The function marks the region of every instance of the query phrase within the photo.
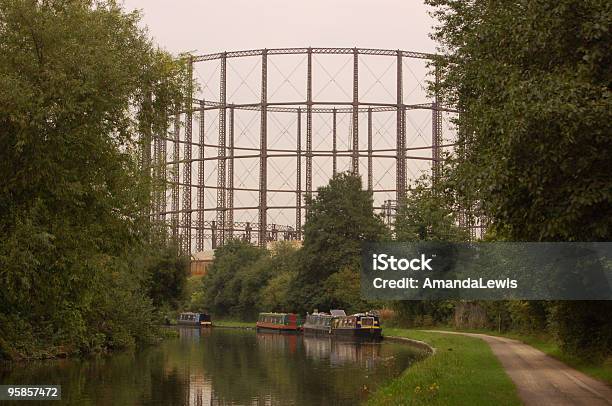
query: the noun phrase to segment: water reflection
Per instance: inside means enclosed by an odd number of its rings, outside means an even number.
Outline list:
[[[423,354],[406,345],[398,343],[355,343],[335,340],[328,337],[309,337],[224,329],[205,330],[181,328],[179,338],[168,341],[159,346],[129,354],[125,353],[83,360],[60,360],[0,367],[0,384],[62,384],[62,404],[99,405],[135,404],[142,405],[248,405],[254,404],[283,405],[357,404],[381,383],[397,375]],[[20,400],[19,405],[28,404]]]

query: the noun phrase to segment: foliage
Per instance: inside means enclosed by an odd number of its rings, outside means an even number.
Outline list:
[[[253,284],[258,280],[265,281],[267,275],[255,274],[251,271],[260,258],[267,256],[267,252],[248,243],[240,240],[232,240],[215,250],[215,260],[202,280],[202,303],[196,303],[200,310],[207,311],[219,316],[242,316],[242,311],[249,309],[247,303],[252,298],[248,297],[254,292],[246,292],[247,287],[252,289]],[[265,271],[264,267],[259,266],[260,271]]]
[[[348,269],[358,274],[361,264],[361,244],[367,241],[371,242],[389,238],[389,230],[385,227],[381,217],[374,213],[372,193],[362,189],[361,177],[348,173],[340,173],[333,177],[327,185],[319,188],[316,196],[308,203],[309,211],[304,228],[304,242],[299,254],[299,270],[292,289],[293,293],[292,306],[304,312],[315,308],[322,309],[333,308],[336,299],[325,294],[328,278],[339,271]],[[354,302],[355,307],[359,304]],[[332,278],[331,283],[335,282]]]
[[[441,179],[433,186],[430,177],[424,176],[418,180],[414,186],[409,189],[406,199],[400,202],[395,223],[396,240],[409,242],[420,241],[452,241],[456,242],[467,241],[469,237],[468,233],[458,226],[457,209],[457,204],[453,199],[448,179]]]
[[[261,311],[297,312],[302,313],[318,308],[323,311],[333,308],[343,308],[349,311],[365,311],[373,305],[360,298],[360,279],[361,243],[365,241],[376,241],[388,236],[388,231],[379,217],[374,214],[372,194],[361,189],[361,178],[347,173],[335,176],[327,186],[319,188],[317,197],[310,202],[309,213],[304,229],[304,244],[299,250],[289,243],[276,243],[269,253],[242,241],[231,241],[216,250],[214,263],[202,280],[201,289],[193,294],[191,308],[210,311],[219,316],[252,319]]]
[[[269,264],[272,269],[272,273],[270,278],[260,292],[260,308],[264,311],[280,312],[293,310],[290,304],[290,300],[293,294],[291,290],[297,274],[298,260],[297,248],[289,243],[277,243],[273,249]]]
[[[501,239],[520,241],[609,241],[612,237],[612,179],[609,175],[612,101],[610,90],[612,72],[609,68],[612,61],[610,25],[612,18],[612,4],[604,0],[516,1],[481,1],[427,0],[435,9],[434,15],[440,22],[432,37],[441,44],[444,55],[437,61],[441,82],[437,89],[445,103],[457,106],[461,113],[456,121],[459,131],[459,147],[451,166],[457,192],[468,207],[474,207],[490,221],[493,235]],[[588,357],[604,357],[612,353],[612,319],[596,316],[611,313],[611,302],[554,303],[548,322],[564,349]]]
[[[259,312],[268,311],[291,311],[288,302],[291,295],[291,284],[296,274],[296,265],[297,249],[289,243],[279,242],[269,251],[254,247],[250,243],[239,240],[232,240],[216,250],[214,262],[202,279],[199,287],[192,296],[191,308],[195,310],[210,311],[217,317],[239,318],[245,320],[254,320]]]
[[[395,233],[397,241],[411,242],[422,241],[467,241],[469,236],[466,231],[458,226],[457,211],[457,204],[447,170],[442,168],[441,175],[434,185],[430,176],[422,176],[408,192],[406,199],[400,202],[395,222]],[[425,301],[401,301],[394,303],[398,321],[404,325],[413,326],[429,326],[441,323],[448,323],[452,316],[455,305],[453,301],[423,300]]]
[[[612,181],[609,175],[612,100],[609,85],[611,81],[610,22],[612,18],[612,5],[602,0],[521,1],[512,3],[500,1],[461,2],[442,0],[429,0],[430,4],[438,7],[435,14],[441,22],[433,37],[445,47],[447,55],[439,61],[442,78],[441,92],[445,101],[457,106],[461,112],[459,119],[460,143],[465,146],[457,155],[455,174],[458,190],[481,202],[483,210],[493,227],[512,239],[530,241],[605,241],[611,238],[612,212]]]
[[[149,278],[145,260],[164,245],[150,242],[159,238],[148,220],[149,178],[139,165],[140,147],[137,136],[163,127],[168,113],[181,103],[185,88],[185,64],[153,46],[144,31],[138,27],[138,13],[125,14],[114,1],[77,0],[73,1],[0,0],[0,192],[0,326],[0,357],[44,356],[45,349],[64,348],[66,352],[130,346],[137,342],[150,341],[154,308],[151,300],[146,294]],[[160,271],[163,265],[150,265]]]
[[[160,307],[166,305],[175,308],[185,299],[189,266],[188,258],[184,256],[177,256],[178,247],[174,245],[169,245],[161,248],[158,252],[150,254],[152,261],[147,268],[149,289],[148,295],[156,307]]]

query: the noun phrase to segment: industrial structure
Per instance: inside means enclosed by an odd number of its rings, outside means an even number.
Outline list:
[[[313,48],[309,47],[226,52],[189,57],[189,72],[191,80],[199,85],[190,91],[192,103],[177,111],[164,134],[151,134],[151,143],[144,153],[155,178],[163,181],[154,189],[151,215],[157,220],[168,224],[185,254],[218,247],[231,238],[242,238],[264,247],[268,241],[301,239],[303,224],[308,215],[308,199],[335,174],[344,171],[360,174],[366,188],[373,192],[375,208],[391,220],[397,203],[406,195],[409,181],[428,171],[437,177],[443,148],[452,148],[452,134],[443,141],[443,129],[450,128],[448,116],[457,113],[440,104],[436,95],[427,92],[427,82],[437,80],[432,54],[397,50],[350,48]]]

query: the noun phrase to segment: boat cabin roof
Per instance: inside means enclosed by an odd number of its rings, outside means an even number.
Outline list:
[[[295,313],[281,313],[267,312],[263,312],[258,314],[261,316],[278,316],[291,315]]]

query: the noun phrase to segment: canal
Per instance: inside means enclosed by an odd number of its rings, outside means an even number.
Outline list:
[[[296,335],[263,334],[248,330],[218,328],[205,330],[191,329],[179,329],[179,337],[167,340],[160,345],[139,351],[90,358],[44,361],[0,367],[0,384],[50,384],[62,386],[62,401],[52,404],[95,405],[291,405],[356,405],[383,383],[395,377],[426,354],[406,344],[387,341],[380,343],[359,343]],[[14,403],[22,405],[29,402],[20,401]]]

